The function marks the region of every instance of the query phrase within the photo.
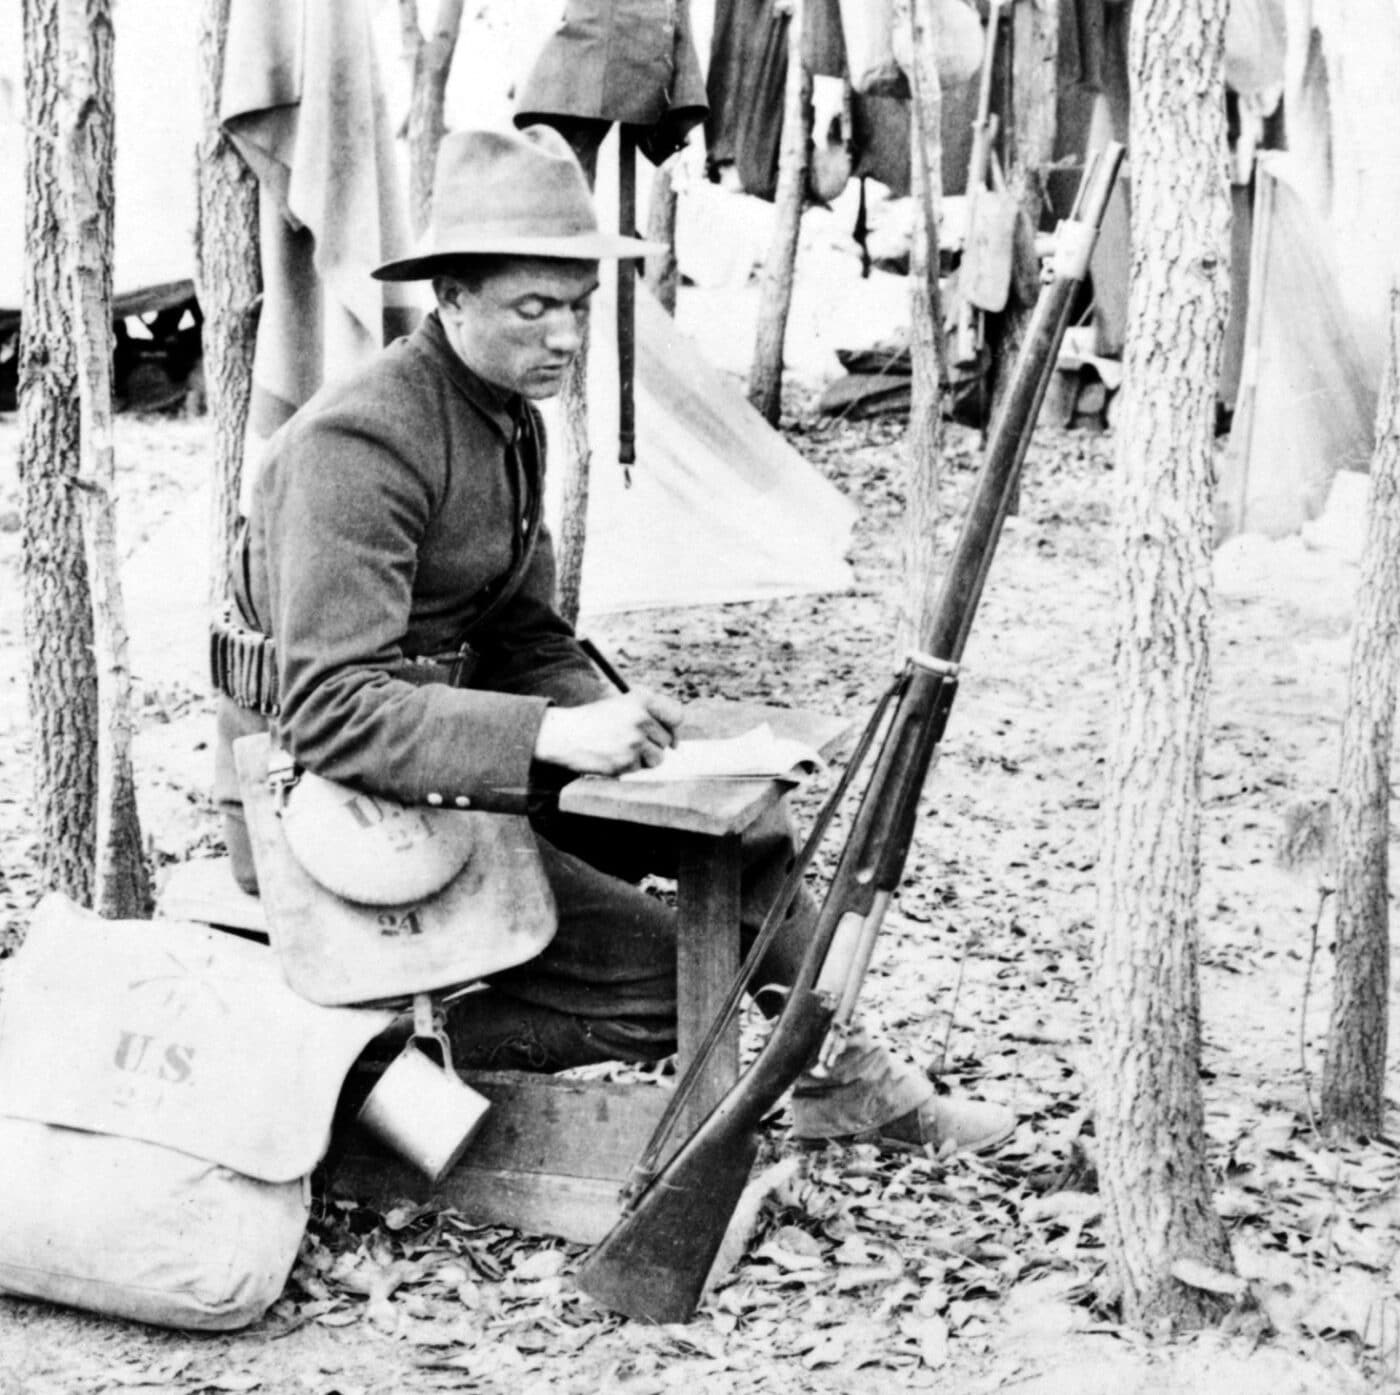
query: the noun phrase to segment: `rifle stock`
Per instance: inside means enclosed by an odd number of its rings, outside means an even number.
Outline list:
[[[1042,290],[942,586],[924,653],[911,654],[899,679],[896,705],[798,975],[770,1036],[753,1064],[581,1265],[577,1281],[583,1291],[618,1312],[659,1322],[686,1321],[694,1312],[757,1153],[757,1129],[762,1118],[816,1056],[838,1008],[851,1005],[885,907],[898,886],[915,826],[920,795],[957,690],[957,668],[1064,330],[1074,289],[1081,279],[1124,152],[1116,144],[1090,160],[1071,221],[1062,229],[1053,281]]]
[[[754,1064],[677,1152],[646,1191],[640,1204],[587,1256],[577,1275],[578,1286],[595,1300],[626,1315],[662,1323],[686,1321],[693,1313],[758,1153],[758,1125],[804,1067],[831,1018],[831,1005],[814,992],[793,990]]]

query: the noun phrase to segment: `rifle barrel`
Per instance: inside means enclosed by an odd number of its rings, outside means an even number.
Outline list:
[[[956,664],[960,661],[995,549],[1055,363],[1075,291],[1082,280],[1083,268],[1071,267],[1057,274],[1039,295],[1016,368],[991,433],[974,495],[948,566],[924,646],[930,655]],[[1123,146],[1114,144],[1093,156],[1084,174],[1071,225],[1099,228],[1123,157]]]

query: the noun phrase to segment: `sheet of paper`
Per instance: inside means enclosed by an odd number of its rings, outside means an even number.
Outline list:
[[[823,767],[824,762],[817,751],[803,742],[777,736],[768,724],[763,724],[739,736],[721,739],[681,738],[679,745],[666,751],[661,762],[656,766],[629,772],[621,776],[622,781],[661,782],[703,779],[742,779],[767,778],[799,780]]]

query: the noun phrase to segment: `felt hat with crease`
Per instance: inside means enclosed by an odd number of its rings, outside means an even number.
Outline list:
[[[377,279],[395,281],[428,279],[448,269],[451,260],[474,255],[507,255],[574,260],[645,257],[666,251],[663,245],[600,230],[592,194],[583,170],[567,141],[551,127],[537,124],[521,132],[484,130],[450,133],[443,138],[437,161],[430,227],[416,255],[387,262],[372,272]]]

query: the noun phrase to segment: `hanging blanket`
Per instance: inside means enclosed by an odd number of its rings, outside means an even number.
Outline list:
[[[223,126],[260,180],[260,227],[264,296],[256,349],[245,498],[254,477],[258,447],[325,382],[355,370],[388,340],[409,329],[419,314],[412,289],[371,279],[371,268],[409,250],[404,200],[374,47],[368,7],[362,0],[231,0],[221,112]]]

